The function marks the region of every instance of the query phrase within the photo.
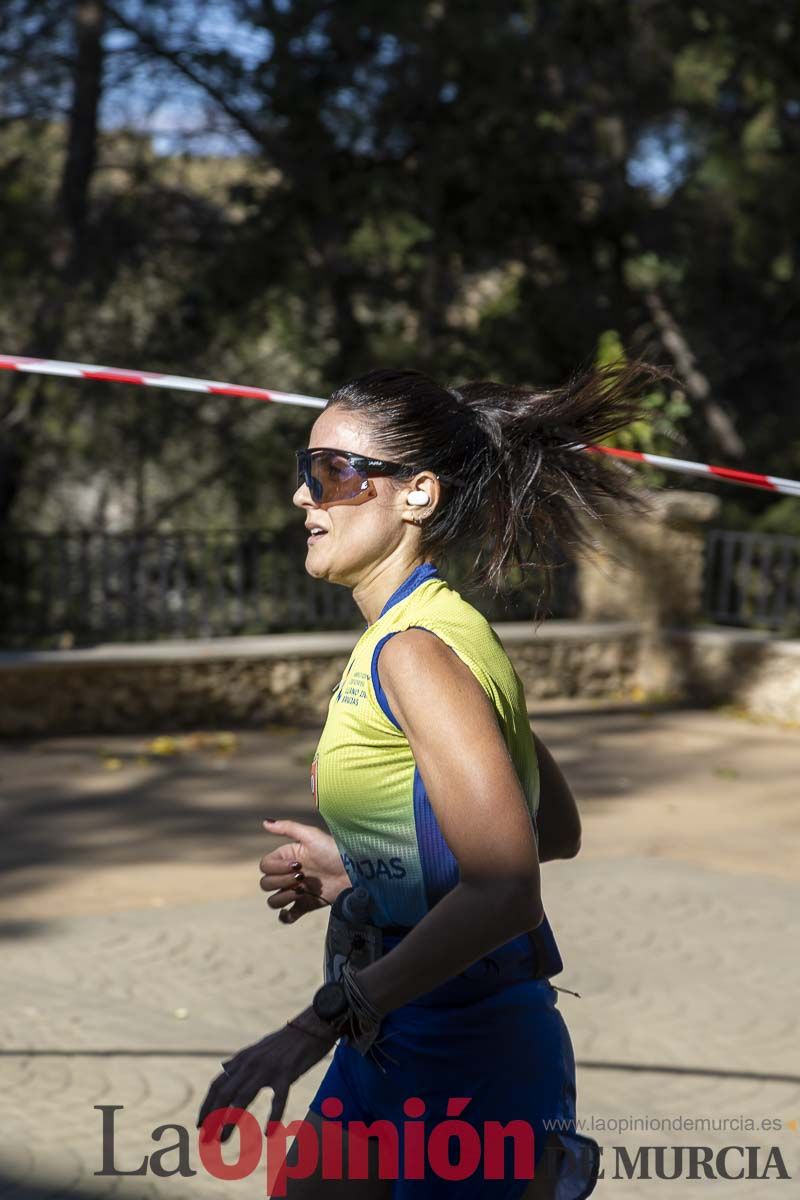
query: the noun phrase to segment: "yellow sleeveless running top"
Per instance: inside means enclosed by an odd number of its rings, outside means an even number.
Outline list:
[[[373,923],[382,927],[415,925],[458,880],[458,864],[442,835],[406,737],[394,717],[380,684],[378,669],[381,647],[395,634],[410,627],[425,628],[443,640],[471,670],[493,704],[534,823],[539,801],[539,777],[534,740],[529,724],[523,686],[498,637],[486,618],[441,579],[436,566],[428,561],[415,569],[388,599],[378,619],[364,630],[334,691],[312,765],[311,784],[317,806],[335,839],[351,883],[367,887],[373,902]],[[436,720],[436,696],[425,695],[432,722]]]

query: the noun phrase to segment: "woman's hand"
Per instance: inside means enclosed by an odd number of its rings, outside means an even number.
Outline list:
[[[260,862],[261,877],[260,886],[263,891],[273,892],[267,902],[269,907],[282,910],[278,918],[285,923],[292,923],[303,915],[332,903],[341,891],[351,885],[333,837],[316,827],[289,820],[263,821],[265,829],[270,833],[290,837],[292,841],[265,855]]]
[[[268,1035],[256,1043],[241,1050],[223,1064],[223,1072],[213,1080],[198,1113],[197,1128],[201,1128],[210,1114],[220,1110],[247,1109],[263,1087],[269,1087],[274,1091],[268,1122],[281,1121],[291,1085],[329,1052],[337,1039],[338,1034],[309,1007],[301,1013],[282,1029]],[[222,1143],[229,1138],[237,1122],[226,1110],[200,1136],[209,1142],[219,1130]]]

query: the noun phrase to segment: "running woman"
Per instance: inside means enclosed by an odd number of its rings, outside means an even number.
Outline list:
[[[449,389],[414,371],[376,370],[337,389],[315,423],[307,447],[298,452],[297,505],[309,531],[306,570],[312,577],[350,588],[366,624],[333,695],[311,770],[315,802],[330,832],[294,821],[266,821],[267,831],[292,839],[261,859],[262,887],[285,924],[334,901],[343,890],[361,884],[369,894],[372,924],[382,930],[382,950],[371,962],[324,985],[293,1020],[225,1063],[200,1109],[198,1125],[214,1110],[248,1107],[263,1086],[274,1090],[269,1120],[281,1120],[291,1083],[337,1047],[306,1118],[320,1138],[326,1121],[339,1121],[345,1152],[341,1179],[324,1178],[322,1161],[309,1177],[286,1180],[288,1200],[429,1200],[458,1193],[465,1200],[580,1200],[593,1192],[600,1164],[597,1142],[574,1132],[576,1090],[573,1048],[550,978],[564,967],[542,905],[540,862],[575,856],[580,846],[580,820],[569,786],[542,742],[531,731],[522,684],[490,622],[446,583],[439,568],[451,551],[473,550],[475,581],[499,590],[509,568],[547,564],[552,544],[586,544],[585,516],[600,518],[608,501],[645,511],[628,469],[577,447],[598,441],[643,414],[641,395],[661,372],[637,360],[618,370],[592,370],[549,393],[484,381]],[[533,1132],[535,1176],[519,1177],[512,1138],[507,1138],[501,1178],[484,1178],[483,1162],[456,1183],[428,1160],[404,1176],[406,1130],[422,1125],[426,1138],[447,1119],[473,1127],[462,1147],[485,1137],[485,1123],[525,1122]],[[348,1124],[389,1121],[400,1139],[398,1178],[380,1177],[375,1139],[369,1139],[369,1179],[348,1179]]]

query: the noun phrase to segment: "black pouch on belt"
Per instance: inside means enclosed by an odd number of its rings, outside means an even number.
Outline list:
[[[324,951],[324,982],[339,982],[343,965],[347,960],[356,971],[381,957],[383,950],[382,930],[368,921],[372,900],[364,887],[351,888],[340,893],[330,911]]]

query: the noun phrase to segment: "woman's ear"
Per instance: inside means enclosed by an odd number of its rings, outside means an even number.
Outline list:
[[[424,472],[415,477],[405,494],[403,505],[404,514],[409,515],[411,523],[417,525],[433,511],[439,499],[439,484],[435,475],[430,472]]]

